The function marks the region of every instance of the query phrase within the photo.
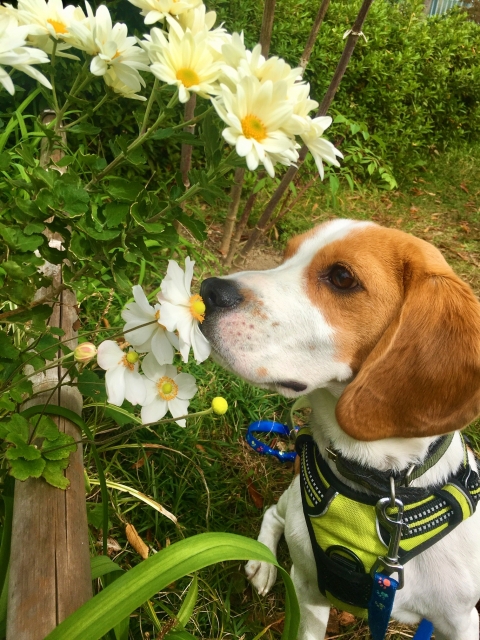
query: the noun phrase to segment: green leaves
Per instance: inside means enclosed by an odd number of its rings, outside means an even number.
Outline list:
[[[6,457],[10,465],[10,474],[17,479],[23,481],[30,477],[38,478],[42,475],[49,484],[61,489],[65,489],[70,485],[63,472],[68,466],[70,453],[74,452],[77,447],[73,437],[60,431],[54,421],[48,415],[34,415],[28,420],[20,414],[13,414],[10,420],[0,423],[0,435],[9,444],[14,445],[7,448]],[[34,433],[36,442],[43,438],[43,442],[40,446],[29,442],[30,433]]]
[[[50,633],[45,640],[62,640],[67,637],[71,640],[97,640],[163,588],[178,579],[214,563],[232,560],[258,560],[275,564],[278,568],[286,588],[286,614],[282,640],[296,640],[299,623],[299,610],[294,588],[290,576],[279,564],[269,549],[259,542],[236,535],[224,533],[205,533],[178,542],[164,549],[127,572],[75,612]],[[190,603],[182,612],[186,614],[190,609]],[[182,614],[182,623],[185,618]]]

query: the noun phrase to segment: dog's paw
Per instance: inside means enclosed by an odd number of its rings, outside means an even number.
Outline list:
[[[275,583],[277,575],[277,569],[275,566],[268,563],[257,561],[249,561],[245,567],[246,574],[248,579],[252,584],[260,595],[266,595]]]

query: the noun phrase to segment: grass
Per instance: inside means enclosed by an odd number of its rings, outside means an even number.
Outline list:
[[[208,361],[205,366],[189,365],[182,368],[197,376],[200,389],[190,408],[195,411],[205,409],[216,394],[226,397],[231,408],[223,417],[206,416],[191,420],[185,430],[173,423],[154,429],[143,429],[113,444],[101,444],[111,433],[99,437],[99,446],[107,478],[139,490],[159,502],[178,517],[178,526],[128,494],[110,490],[111,554],[125,569],[142,561],[126,540],[125,523],[132,523],[153,553],[177,540],[205,531],[228,531],[252,537],[258,533],[264,508],[276,501],[293,477],[293,466],[257,455],[245,444],[244,435],[249,422],[260,419],[284,419],[289,404],[284,398],[251,387]],[[451,153],[441,157],[424,172],[397,192],[341,189],[335,198],[322,186],[312,189],[301,203],[273,231],[274,246],[280,252],[288,237],[324,220],[336,217],[367,219],[414,233],[438,246],[457,273],[480,294],[480,168],[480,150],[472,150],[468,153]],[[279,583],[267,597],[259,598],[247,582],[240,564],[229,563],[204,570],[199,574],[199,597],[188,630],[204,639],[271,640],[281,637],[284,594]],[[131,619],[131,639],[162,638],[181,602],[192,577],[187,577],[160,593]],[[120,301],[103,291],[85,301],[82,308],[85,329],[93,328],[102,315],[112,326],[120,326]],[[333,614],[327,637],[347,640],[365,640],[369,637],[366,624]],[[99,553],[98,488],[94,485],[89,495],[92,553]],[[101,431],[119,426],[98,407],[86,410],[90,426]],[[393,640],[414,636],[411,628],[392,624],[388,639]],[[211,271],[214,258],[198,246],[196,251],[206,271]],[[88,447],[85,460],[89,476],[95,480],[96,470]],[[469,429],[476,445],[480,446],[480,426],[479,421]],[[279,552],[280,561],[289,567],[286,545],[282,541]],[[153,274],[146,274],[152,288],[158,285]]]

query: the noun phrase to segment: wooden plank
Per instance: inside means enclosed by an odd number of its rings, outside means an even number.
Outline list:
[[[92,596],[92,590],[84,479],[83,450],[81,444],[70,457],[70,463],[65,475],[70,481],[70,487],[65,491],[50,486],[42,479],[30,479],[25,482],[15,481],[15,491],[8,600],[7,640],[41,640],[63,620]],[[52,392],[66,372],[60,366],[32,377],[34,391],[39,394],[26,405],[55,404],[81,414],[82,397],[76,388],[65,386]],[[68,346],[73,349],[77,342],[77,334],[74,327],[77,316],[76,297],[71,291],[63,290],[55,302],[49,325],[62,328],[65,333],[61,340],[68,340]],[[78,427],[69,421],[59,417],[54,419],[60,430],[71,435],[78,441],[82,437]],[[46,264],[44,270],[53,277],[53,289],[62,283],[61,266]],[[61,238],[49,236],[49,245],[61,248]],[[44,297],[49,291],[42,288],[35,297]]]

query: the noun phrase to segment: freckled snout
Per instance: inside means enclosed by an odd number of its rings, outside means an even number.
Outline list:
[[[235,281],[214,277],[204,280],[201,286],[200,293],[206,308],[206,316],[217,311],[219,312],[228,311],[238,306],[243,301],[243,297]]]

